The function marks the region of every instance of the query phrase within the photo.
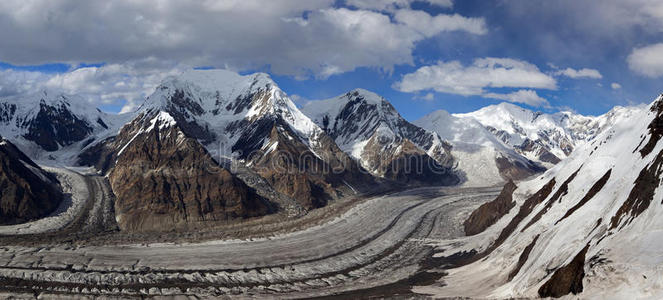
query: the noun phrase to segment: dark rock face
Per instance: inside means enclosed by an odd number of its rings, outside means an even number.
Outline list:
[[[571,293],[575,295],[581,293],[583,290],[583,285],[582,281],[585,275],[584,267],[586,254],[589,248],[588,244],[569,264],[557,270],[549,280],[539,289],[538,293],[540,297],[551,297],[558,298],[567,295]]]
[[[63,197],[56,178],[44,171],[12,144],[0,138],[0,225],[4,225],[22,223],[45,216],[57,208]],[[40,176],[34,173],[39,172]]]
[[[0,103],[0,122],[6,123],[10,121],[14,115],[18,107],[14,104],[4,103]]]
[[[171,96],[165,109],[177,122],[182,131],[188,136],[196,139],[206,144],[213,141],[215,137],[214,133],[210,131],[210,129],[201,125],[194,121],[189,121],[193,118],[191,117],[200,116],[206,112],[199,103],[194,98],[181,90],[176,90],[172,96]]]
[[[660,99],[654,103],[650,109],[652,112],[656,113],[656,116],[648,126],[650,137],[648,141],[639,152],[643,158],[649,154],[654,148],[663,135],[663,99]]]
[[[656,188],[660,185],[662,172],[661,168],[663,165],[663,150],[656,155],[656,156],[651,164],[642,169],[635,181],[632,189],[628,197],[616,213],[611,219],[610,230],[618,227],[622,221],[630,222],[644,212],[650,205],[654,197]]]
[[[407,139],[404,139],[398,147],[390,148],[391,151],[384,151],[376,158],[383,161],[379,161],[378,170],[386,178],[397,182],[410,184],[438,185],[442,186],[459,184],[460,180],[450,169],[439,164],[436,160],[429,156]]]
[[[536,244],[537,241],[540,235],[537,235],[534,239],[523,251],[519,257],[519,258],[518,262],[516,266],[509,275],[508,277],[508,281],[511,281],[520,271],[522,267],[527,261],[532,250]]]
[[[47,151],[55,151],[64,146],[80,141],[88,137],[92,133],[93,129],[90,124],[71,113],[65,103],[61,103],[56,106],[51,106],[42,101],[40,105],[40,109],[35,118],[21,125],[28,127],[28,133],[23,136],[27,139],[34,142]]]
[[[517,227],[533,210],[537,205],[541,203],[551,194],[556,182],[554,177],[533,195],[527,198],[521,206],[518,212],[514,217],[501,232],[497,239],[493,243],[482,255],[486,255],[490,253],[499,246],[514,232]]]
[[[484,204],[472,212],[469,218],[464,223],[464,231],[467,236],[475,235],[482,232],[494,224],[511,210],[516,205],[512,197],[514,192],[517,188],[513,181],[509,181],[503,188],[497,198],[490,202]]]
[[[110,137],[93,145],[82,151],[78,156],[77,161],[77,165],[86,166],[92,166],[106,174],[113,166],[114,166],[117,154],[117,149],[114,148],[114,145],[118,145],[117,137]],[[124,142],[128,144],[128,140]]]
[[[522,153],[532,152],[538,157],[540,161],[547,162],[554,164],[556,164],[562,160],[553,154],[542,144],[538,141],[534,141],[530,139],[526,139],[520,146],[516,146],[516,150],[518,150]]]
[[[539,141],[534,141],[530,139],[526,139],[521,145],[516,147],[516,149],[523,153],[533,152],[541,161],[556,164],[561,161],[557,156],[553,154]],[[572,152],[566,153],[566,150],[564,151],[567,155]],[[568,149],[567,147],[563,149]]]
[[[204,226],[210,221],[228,221],[265,215],[276,210],[271,203],[258,195],[244,183],[218,164],[209,154],[201,144],[185,135],[178,126],[163,126],[162,120],[155,120],[151,130],[139,130],[150,125],[148,118],[134,120],[133,125],[142,124],[138,127],[126,126],[114,142],[118,146],[135,135],[134,139],[115,156],[117,160],[109,175],[112,188],[117,198],[115,205],[118,224],[123,231],[158,231],[191,228],[198,226]]]
[[[525,163],[515,160],[511,160],[505,157],[498,157],[496,160],[496,164],[499,172],[502,177],[507,180],[523,180],[540,173],[545,171],[547,169],[531,161]]]
[[[374,180],[351,159],[337,147],[329,137],[323,136],[318,139],[314,154],[289,126],[279,119],[264,119],[251,123],[255,127],[245,131],[246,139],[242,138],[241,148],[234,148],[233,152],[238,151],[244,154],[242,158],[248,161],[252,169],[267,180],[277,191],[295,200],[305,208],[318,208],[327,205],[328,201],[349,195],[355,194],[352,185],[356,185],[361,192],[361,188]],[[260,149],[264,140],[268,140],[269,149]],[[268,132],[269,136],[261,136]]]
[[[568,184],[573,181],[576,176],[580,170],[580,168],[577,170],[567,178],[549,200],[545,204],[545,205],[531,220],[520,232],[524,231],[539,220],[546,213],[547,213],[552,206],[556,202],[561,200],[559,199],[568,193]]]
[[[387,179],[406,184],[443,185],[451,185],[458,184],[460,180],[450,167],[443,165],[418,147],[412,142],[405,138],[388,146],[380,145],[379,141],[374,137],[367,143],[366,150],[362,155],[363,161],[368,164],[375,173],[382,176]]]
[[[612,169],[610,169],[594,184],[583,198],[575,205],[570,209],[567,212],[562,218],[555,223],[556,224],[568,217],[594,197],[604,186],[610,177]]]

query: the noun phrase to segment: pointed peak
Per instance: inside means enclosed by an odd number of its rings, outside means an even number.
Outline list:
[[[171,127],[177,124],[176,120],[167,112],[164,111],[160,111],[154,115],[151,119],[150,121],[150,125],[147,130],[148,131],[149,131],[157,127],[161,130],[165,128]]]
[[[386,101],[383,97],[371,91],[360,88],[356,88],[348,92],[344,95],[341,97],[346,98],[349,100],[363,100],[369,103],[375,104],[380,103],[384,101]]]

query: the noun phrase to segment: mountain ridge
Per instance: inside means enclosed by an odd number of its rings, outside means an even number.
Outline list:
[[[12,132],[20,147],[29,149],[29,155],[41,160],[96,167],[102,174],[110,174],[114,182],[131,182],[141,185],[140,172],[124,172],[116,168],[130,168],[132,164],[141,165],[147,157],[149,165],[158,166],[162,153],[181,153],[178,142],[171,142],[169,148],[163,148],[162,138],[151,131],[171,130],[176,139],[181,135],[190,149],[200,157],[182,159],[193,163],[202,158],[204,163],[223,169],[220,163],[230,159],[244,165],[245,178],[260,178],[260,186],[268,185],[273,190],[251,194],[253,199],[269,196],[275,203],[265,205],[258,215],[272,212],[272,206],[295,211],[305,211],[325,206],[331,201],[391,186],[450,185],[460,184],[490,185],[512,179],[521,180],[543,171],[542,167],[478,121],[467,117],[438,113],[438,123],[407,122],[385,98],[364,89],[356,89],[331,99],[311,102],[300,110],[266,73],[243,75],[223,70],[194,70],[166,78],[134,113],[113,116],[87,106],[83,98],[59,94],[37,93],[29,102],[39,106],[60,106],[33,131],[27,125]],[[57,140],[57,127],[49,124],[80,124],[72,127],[83,132],[73,138],[59,143],[55,149],[32,138],[36,133],[47,132],[51,140]],[[39,120],[36,114],[23,114],[11,105],[21,99],[0,99],[4,106],[0,121],[13,124],[18,120]],[[185,190],[197,185],[184,184],[185,178],[161,176],[158,180],[163,183],[186,186]],[[114,189],[126,199],[123,184],[114,184]],[[247,191],[255,187],[230,184]],[[138,229],[145,227],[139,224],[124,227]],[[195,196],[192,203],[199,203],[199,198]],[[135,218],[147,218],[139,213]],[[121,206],[116,211],[126,211]],[[544,114],[535,118],[547,118]]]
[[[632,266],[656,266],[662,263],[659,255],[662,206],[661,180],[663,161],[663,144],[659,142],[663,115],[663,94],[652,102],[647,110],[632,110],[614,116],[614,125],[599,134],[589,142],[578,147],[570,156],[542,175],[528,181],[520,182],[512,195],[516,205],[491,226],[467,241],[458,251],[477,250],[479,260],[453,271],[452,275],[444,277],[448,286],[458,286],[459,282],[479,287],[475,290],[463,292],[453,288],[445,289],[427,288],[427,292],[443,297],[447,295],[477,297],[558,297],[573,294],[590,295],[600,298],[610,297],[627,298],[639,295],[649,287],[661,272],[655,268],[636,268]],[[479,209],[474,214],[482,214]]]

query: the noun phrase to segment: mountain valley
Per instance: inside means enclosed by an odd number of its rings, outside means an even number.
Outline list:
[[[23,99],[0,99],[4,141],[0,145],[2,197],[0,239],[0,279],[9,293],[79,294],[127,297],[166,295],[289,297],[337,296],[344,298],[391,295],[490,298],[563,296],[588,291],[599,295],[617,280],[629,286],[650,285],[647,279],[660,277],[656,270],[644,270],[644,280],[626,266],[658,260],[633,257],[628,250],[646,256],[657,234],[644,228],[656,225],[660,156],[660,97],[649,107],[617,107],[604,115],[593,117],[564,112],[549,114],[534,112],[506,103],[459,115],[437,110],[412,123],[406,120],[384,97],[360,88],[331,99],[311,101],[299,108],[266,73],[243,75],[223,70],[195,70],[165,79],[134,113],[111,115],[90,107],[79,97],[44,91]]]

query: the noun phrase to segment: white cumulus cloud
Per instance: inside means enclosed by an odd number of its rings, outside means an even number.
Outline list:
[[[540,71],[538,67],[528,62],[507,58],[481,58],[474,60],[473,64],[466,66],[457,61],[446,62],[440,61],[436,65],[424,66],[412,73],[404,75],[401,81],[394,83],[393,88],[405,92],[415,92],[425,90],[433,90],[446,93],[463,95],[467,96],[484,94],[486,88],[540,88],[553,90],[557,88],[556,79]]]
[[[628,65],[631,70],[639,74],[649,77],[655,78],[663,75],[663,43],[656,44],[650,45],[640,48],[635,48],[627,58]]]
[[[448,31],[456,31],[463,30],[474,34],[481,35],[487,33],[487,28],[484,19],[476,18],[467,18],[457,14],[451,15],[444,15],[446,14],[432,16],[425,12],[418,10],[402,9],[395,12],[395,19],[399,22],[406,25],[427,37],[433,36],[441,32]]]
[[[50,77],[44,73],[38,72],[24,71],[7,69],[5,70],[0,70],[0,97],[11,96],[21,94],[26,94],[34,91],[35,87],[43,84]]]
[[[165,77],[178,74],[189,68],[184,66],[146,60],[145,61],[123,64],[111,64],[98,67],[87,67],[77,68],[67,72],[50,74],[46,73],[15,70],[6,70],[0,71],[0,96],[9,96],[25,94],[44,89],[79,95],[95,105],[99,106],[103,104],[115,103],[119,100],[127,101],[122,110],[129,111],[140,105],[145,97],[152,93],[157,86]]]
[[[81,62],[119,64],[151,58],[173,61],[192,66],[208,66],[241,70],[267,69],[271,73],[307,78],[313,76],[322,78],[364,67],[392,70],[395,65],[413,63],[413,51],[417,43],[440,32],[457,31],[478,34],[486,32],[484,19],[442,14],[432,16],[422,10],[415,13],[420,20],[415,22],[404,15],[414,14],[408,5],[413,1],[405,0],[383,1],[377,0],[351,1],[358,9],[339,8],[334,0],[308,0],[304,1],[270,0],[181,1],[177,0],[88,1],[68,0],[0,0],[0,40],[7,41],[0,45],[0,61],[21,65],[59,62],[75,65]],[[392,18],[394,12],[369,9],[383,4],[406,10],[400,13],[402,21]],[[448,0],[428,0],[430,4],[448,7],[453,3]]]
[[[569,77],[575,79],[583,78],[600,79],[603,77],[599,71],[594,69],[584,68],[578,70],[571,68],[565,68],[567,69],[557,71],[555,74],[557,75],[561,75]]]
[[[613,90],[621,89],[623,87],[618,83],[613,83],[612,82],[611,87]]]
[[[383,11],[387,10],[391,10],[399,8],[405,8],[409,7],[411,3],[415,2],[415,0],[347,0],[346,4],[359,8],[364,9],[381,10]],[[420,0],[420,2],[425,2],[435,6],[444,7],[449,8],[453,6],[453,0]]]
[[[549,102],[544,98],[540,97],[534,90],[518,90],[518,91],[506,94],[492,93],[488,93],[481,96],[487,98],[498,99],[507,101],[511,102],[524,104],[536,107],[544,106],[545,107],[549,106]]]

